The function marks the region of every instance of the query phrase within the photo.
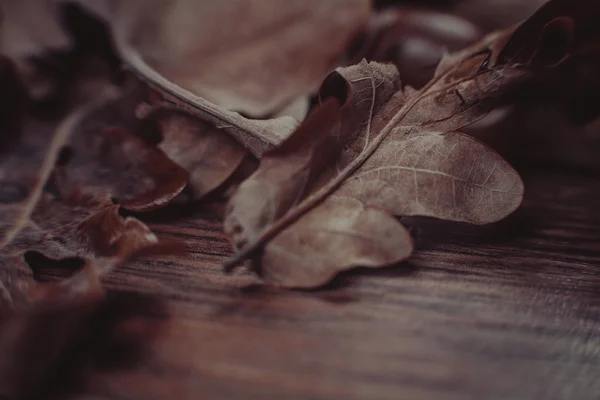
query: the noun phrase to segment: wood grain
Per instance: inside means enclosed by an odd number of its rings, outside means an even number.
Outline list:
[[[409,262],[380,271],[357,270],[342,277],[322,291],[279,291],[263,287],[249,275],[223,276],[219,264],[232,251],[213,212],[221,206],[207,206],[190,217],[154,216],[151,225],[161,237],[186,241],[191,249],[187,256],[142,260],[125,266],[107,278],[111,298],[139,298],[129,317],[112,323],[109,337],[121,339],[121,346],[103,346],[104,364],[86,363],[85,375],[73,398],[110,400],[215,399],[597,399],[600,391],[600,183],[594,175],[553,171],[534,171],[526,175],[526,203],[515,215],[497,225],[479,227],[417,219],[405,220],[417,238],[417,250]],[[125,362],[117,362],[134,342],[140,349]]]

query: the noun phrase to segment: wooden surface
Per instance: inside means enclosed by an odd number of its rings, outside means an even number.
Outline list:
[[[92,343],[97,354],[82,365],[71,366],[78,373],[59,379],[74,389],[71,398],[112,400],[205,399],[572,399],[600,399],[600,184],[592,173],[537,172],[526,174],[527,197],[523,208],[503,223],[482,228],[423,220],[408,221],[417,235],[417,252],[409,262],[379,271],[358,271],[346,274],[324,290],[311,292],[285,291],[264,288],[251,277],[242,274],[223,276],[219,264],[231,251],[212,206],[175,221],[159,213],[151,224],[161,237],[185,240],[192,250],[188,256],[141,260],[125,266],[107,278],[112,310],[97,322],[99,335]]]

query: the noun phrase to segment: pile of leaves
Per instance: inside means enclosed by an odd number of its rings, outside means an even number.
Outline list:
[[[195,1],[191,0],[71,1],[8,1],[1,4],[0,59],[0,319],[9,321],[0,332],[0,343],[13,343],[20,328],[14,317],[44,307],[96,302],[103,297],[101,277],[134,257],[159,253],[186,253],[182,244],[160,241],[144,223],[144,214],[172,204],[199,202],[216,192],[229,199],[223,226],[236,252],[223,266],[226,273],[243,264],[269,284],[289,288],[321,288],[340,272],[356,267],[381,267],[399,264],[414,252],[411,236],[399,217],[422,216],[473,224],[495,223],[515,211],[523,200],[524,186],[518,174],[508,162],[535,153],[552,159],[554,149],[578,141],[567,134],[586,129],[592,137],[600,77],[600,30],[597,26],[600,4],[579,0],[524,1],[441,1],[424,8],[422,2],[354,0],[310,0],[285,3],[268,0]],[[550,129],[546,118],[530,116],[550,106],[564,123],[561,129]],[[514,123],[515,115],[529,121],[528,130]],[[532,13],[524,22],[486,34],[482,32],[515,23]],[[47,271],[73,271],[57,278]],[[534,149],[522,143],[540,143]],[[12,338],[2,340],[2,330]]]

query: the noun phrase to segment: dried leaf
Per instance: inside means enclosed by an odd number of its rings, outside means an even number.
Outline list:
[[[381,250],[371,244],[371,251],[355,253],[357,248],[369,248],[366,243],[377,243],[386,249],[389,236],[378,235],[375,228],[384,225],[380,222],[347,228],[337,222],[335,202],[346,201],[344,208],[353,205],[356,214],[373,207],[386,213],[390,225],[395,221],[392,216],[426,216],[478,224],[495,222],[514,211],[522,201],[523,185],[515,171],[495,152],[473,139],[456,131],[482,118],[506,95],[532,77],[557,65],[569,54],[570,47],[561,48],[557,57],[540,57],[548,44],[543,40],[554,25],[541,23],[542,16],[553,22],[556,16],[543,9],[516,31],[521,36],[524,31],[528,41],[537,41],[538,45],[524,48],[513,44],[513,29],[491,34],[474,46],[447,57],[440,63],[432,80],[420,92],[408,87],[403,91],[395,68],[375,63],[364,63],[332,73],[321,87],[322,107],[280,146],[264,156],[257,172],[241,185],[229,204],[225,227],[241,251],[224,266],[230,268],[261,249],[258,269],[268,282],[289,287],[311,287],[323,285],[338,272],[356,266],[380,266],[398,262],[411,252],[407,235],[398,235],[394,248],[403,248],[401,254],[381,260]],[[351,236],[352,240],[339,238]]]
[[[192,192],[193,198],[197,200],[200,199],[220,186],[237,170],[248,153],[239,143],[210,124],[197,119],[180,111],[175,110],[159,109],[151,114],[148,118],[159,124],[162,138],[158,146],[170,159],[189,172],[188,186]]]
[[[93,123],[95,112],[105,110],[115,98],[100,96],[99,100],[75,112],[60,125],[53,135],[35,126],[24,130],[21,142],[13,146],[0,165],[0,186],[3,191],[2,211],[0,221],[0,297],[2,306],[21,306],[34,300],[41,290],[35,281],[33,268],[44,268],[64,262],[80,260],[101,273],[106,273],[132,256],[146,250],[173,251],[169,244],[160,243],[154,234],[138,219],[118,215],[120,206],[110,203],[111,198],[136,177],[142,181],[162,182],[161,177],[172,189],[174,181],[178,186],[176,193],[185,185],[187,178],[186,172],[168,160],[166,156],[136,137],[117,135],[118,140],[114,144],[114,136],[83,128],[98,125]],[[137,209],[146,209],[159,206],[165,197],[164,188],[149,187],[142,185],[143,189],[125,204]],[[49,181],[55,162],[64,156],[64,146],[67,142],[72,145],[76,161],[78,152],[86,158],[86,162],[79,160],[76,174],[68,174],[69,163],[59,166],[54,179]],[[102,142],[99,153],[81,151],[85,144]],[[88,181],[75,192],[66,189],[76,187],[82,177]],[[175,168],[175,173],[168,169],[160,170],[165,165]],[[89,146],[88,150],[98,150],[98,146]],[[36,266],[31,265],[33,256]],[[118,158],[118,151],[124,151]]]
[[[258,117],[271,114],[302,95],[309,94],[335,65],[357,33],[367,24],[370,12],[370,0],[319,0],[287,2],[256,0],[234,0],[211,2],[187,0],[154,1],[142,0],[95,5],[100,14],[105,16],[112,28],[116,41],[132,48],[157,71],[185,89],[222,107]],[[84,5],[90,2],[80,1]]]
[[[161,97],[153,106],[163,106],[167,108],[178,108],[193,116],[214,126],[219,130],[232,136],[255,156],[259,157],[268,149],[280,143],[297,127],[298,123],[294,118],[287,116],[264,120],[255,120],[246,118],[235,112],[224,109],[194,94],[175,84],[157,72],[144,61],[135,50],[124,43],[117,42],[121,56],[131,71],[143,81],[156,91],[157,95]]]
[[[16,237],[2,248],[0,259],[0,287],[5,305],[20,306],[27,304],[39,296],[39,289],[35,282],[33,272],[23,255],[35,256],[38,264],[32,267],[39,268],[49,268],[63,260],[79,258],[104,275],[118,265],[142,250],[153,247],[162,246],[154,234],[140,221],[131,217],[123,218],[118,214],[119,206],[111,204],[95,207],[81,207],[73,208],[45,194]]]
[[[67,141],[70,133],[69,129],[59,129],[52,135],[53,125],[33,120],[27,120],[22,132],[12,132],[11,139],[6,145],[9,151],[0,153],[0,204],[2,211],[2,218],[0,222],[0,249],[12,241],[26,223],[28,217],[36,205],[50,176],[61,150]]]
[[[352,68],[338,70],[327,78],[321,88],[322,107],[280,146],[264,156],[257,172],[242,184],[230,202],[225,226],[241,251],[224,265],[227,270],[245,258],[263,251],[254,260],[261,263],[256,267],[268,282],[291,287],[312,287],[324,284],[339,271],[360,265],[377,266],[400,261],[402,257],[390,258],[384,263],[379,258],[383,250],[362,251],[368,242],[387,243],[388,236],[376,236],[373,226],[363,223],[359,229],[340,226],[333,202],[354,200],[356,212],[361,213],[359,207],[373,207],[386,212],[391,223],[393,216],[424,216],[481,224],[497,221],[515,210],[521,202],[523,191],[522,183],[515,171],[496,153],[473,139],[456,131],[477,121],[533,78],[542,79],[566,68],[581,56],[593,57],[598,53],[597,39],[600,35],[594,24],[595,7],[593,14],[564,0],[550,2],[521,26],[487,35],[480,43],[444,58],[438,66],[433,79],[419,92],[407,86],[403,91],[395,69],[383,65],[362,63]],[[395,247],[405,249],[404,254],[409,254],[411,245],[404,235],[399,235]],[[351,235],[352,241],[339,238]]]
[[[553,64],[553,68],[548,69],[542,78],[533,82],[520,94],[512,111],[492,125],[469,127],[469,133],[490,144],[504,155],[514,158],[520,158],[528,163],[542,160],[586,167],[597,165],[598,128],[589,123],[598,117],[600,109],[596,106],[600,97],[600,78],[596,72],[600,67],[600,30],[597,22],[600,15],[600,2],[553,1],[538,11],[528,22],[517,29],[504,51],[516,62],[535,64]]]
[[[134,114],[136,95],[129,93],[121,94],[117,92],[109,95],[101,106],[96,108],[78,123],[71,127],[68,158],[56,170],[56,186],[62,197],[74,205],[101,203],[115,201],[128,210],[139,212],[149,211],[165,206],[182,191],[188,181],[188,173],[168,158],[165,154],[123,127],[132,129],[137,121]]]

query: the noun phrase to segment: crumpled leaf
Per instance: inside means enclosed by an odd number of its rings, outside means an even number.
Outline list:
[[[111,27],[118,45],[126,45],[133,49],[157,71],[185,89],[222,107],[256,117],[262,117],[275,112],[302,95],[308,94],[317,87],[322,78],[334,67],[358,32],[367,24],[370,13],[370,0],[319,0],[286,2],[259,0],[232,0],[213,2],[187,0],[153,1],[143,0],[122,2],[80,2],[84,5],[90,6],[106,18]]]
[[[561,44],[573,34],[572,27],[578,25],[559,20],[553,10],[560,10],[564,2],[554,1],[518,28],[490,34],[475,46],[443,58],[433,78],[420,92],[408,87],[402,90],[396,69],[390,66],[367,62],[345,69],[339,69],[327,78],[321,88],[322,106],[302,126],[277,148],[265,154],[257,172],[241,185],[229,204],[225,227],[240,251],[224,265],[228,270],[247,257],[255,255],[255,267],[267,282],[288,287],[316,287],[328,282],[337,272],[357,266],[382,266],[398,262],[410,254],[411,244],[406,235],[398,235],[394,246],[386,247],[391,234],[382,235],[377,229],[384,225],[373,216],[371,225],[363,223],[350,227],[339,224],[337,217],[337,203],[342,202],[360,215],[362,208],[373,208],[386,214],[390,225],[395,221],[392,216],[426,216],[478,224],[495,222],[513,212],[522,201],[523,185],[518,175],[499,155],[474,139],[456,131],[482,118],[497,104],[526,82],[559,66],[572,54],[585,50],[577,40],[552,50],[551,44]],[[396,254],[381,248],[396,249]],[[395,230],[402,230],[398,222]]]
[[[123,218],[119,214],[119,206],[111,203],[99,204],[94,207],[75,207],[64,203],[50,195],[44,194],[22,228],[10,243],[6,243],[1,249],[0,264],[0,305],[5,306],[19,307],[31,302],[40,290],[34,279],[33,267],[26,262],[26,256],[35,257],[39,268],[49,267],[64,260],[80,259],[103,275],[131,257],[145,250],[169,251],[141,221],[132,217]]]
[[[131,134],[123,135],[119,131],[115,145],[114,135],[104,133],[94,121],[97,112],[101,115],[114,104],[114,94],[107,94],[71,114],[53,133],[36,126],[26,127],[19,142],[11,146],[0,162],[0,186],[3,192],[0,225],[0,309],[7,306],[18,307],[30,303],[41,289],[35,280],[35,268],[51,267],[56,264],[71,263],[78,260],[104,274],[131,257],[146,251],[170,252],[175,250],[172,244],[160,242],[142,222],[132,217],[122,217],[119,213],[120,205],[111,203],[111,197],[118,197],[119,191],[135,179],[143,181],[161,178],[170,186],[175,181],[178,186],[174,193],[164,193],[164,188],[156,189],[159,185],[142,185],[134,197],[123,202],[132,208],[144,210],[161,206],[165,197],[176,195],[187,182],[187,173],[171,161],[162,153]],[[79,153],[84,159],[77,161],[77,173],[69,173],[70,160],[65,160],[65,144],[70,144],[74,150],[73,160],[77,160]],[[169,173],[169,169],[159,171],[160,175],[154,174],[155,170],[165,165],[173,167],[175,173]],[[57,161],[58,168],[51,174]]]
[[[150,211],[164,206],[179,194],[187,184],[188,176],[187,171],[172,161],[161,151],[127,129],[134,129],[137,121],[134,111],[137,104],[137,94],[116,92],[108,95],[104,103],[72,127],[68,146],[68,159],[58,166],[56,172],[56,185],[62,197],[74,204],[89,204],[115,201],[128,210],[139,212]]]
[[[189,172],[188,188],[190,189],[195,200],[200,199],[222,185],[239,167],[248,154],[247,150],[229,135],[225,134],[211,124],[193,117],[181,111],[160,108],[150,111],[150,115],[146,116],[145,121],[158,124],[161,136],[158,146],[170,159]]]

